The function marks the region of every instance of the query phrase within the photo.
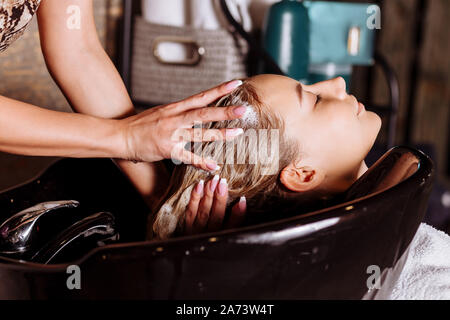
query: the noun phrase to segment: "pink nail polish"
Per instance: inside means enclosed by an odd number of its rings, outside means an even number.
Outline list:
[[[246,201],[246,197],[244,196],[243,195],[240,199],[239,204],[239,208],[242,213],[245,212],[247,205]]]
[[[220,169],[220,167],[214,162],[208,162],[207,164],[207,168],[211,171],[216,171]]]
[[[239,106],[241,107],[236,107],[233,111],[236,116],[240,116],[239,117],[244,115],[247,111],[247,107],[243,106]]]
[[[222,178],[220,181],[218,188],[218,191],[221,196],[225,196],[228,188],[227,181],[225,178]]]
[[[204,180],[200,180],[200,182],[196,185],[195,190],[196,193],[200,195],[203,193],[204,185]]]
[[[226,90],[233,90],[237,88],[243,84],[244,83],[240,80],[236,80],[229,82],[226,86]]]
[[[210,187],[210,191],[214,192],[216,188],[219,181],[219,176],[217,175],[216,174],[211,182]]]

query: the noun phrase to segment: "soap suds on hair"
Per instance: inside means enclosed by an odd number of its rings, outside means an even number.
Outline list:
[[[243,103],[241,97],[238,95],[233,96],[233,94],[230,98],[229,96],[224,97],[220,100],[219,100],[218,104],[222,103],[224,99],[230,99],[228,104],[231,105],[241,105],[246,107],[247,108],[246,112],[240,120],[242,121],[244,125],[251,126],[255,126],[259,124],[259,118],[258,114],[253,106],[246,102]]]
[[[164,204],[161,208],[161,212],[165,214],[171,214],[173,210],[172,206],[168,204]]]
[[[248,108],[247,109],[245,113],[241,119],[246,125],[250,126],[254,126],[258,125],[259,121],[258,115],[255,110],[254,107],[248,104],[246,104],[244,105]]]
[[[177,225],[178,220],[176,216],[172,214],[173,210],[172,206],[168,204],[164,204],[161,208],[160,210],[160,214],[157,218],[158,233],[163,236],[167,237],[171,235],[175,230]],[[154,231],[156,231],[155,226],[153,227]]]

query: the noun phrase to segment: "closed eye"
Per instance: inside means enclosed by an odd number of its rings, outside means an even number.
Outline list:
[[[316,95],[316,100],[315,105],[317,105],[321,100],[322,99],[320,95]]]

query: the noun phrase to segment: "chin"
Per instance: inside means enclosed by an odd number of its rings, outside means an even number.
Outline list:
[[[368,152],[369,153],[376,141],[381,129],[382,121],[380,117],[375,113],[371,112],[368,112],[366,116],[367,116],[363,127],[363,135],[365,138],[366,152],[367,150],[366,156]]]
[[[382,125],[382,121],[381,117],[377,114],[373,112],[368,112],[367,116],[368,116],[369,122],[368,126],[369,126],[371,133],[372,136],[373,134],[373,141],[374,143],[377,137],[380,132]]]

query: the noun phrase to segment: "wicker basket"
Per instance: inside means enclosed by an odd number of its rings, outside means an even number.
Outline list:
[[[135,101],[152,105],[163,104],[180,100],[229,80],[246,77],[246,59],[248,48],[245,42],[241,39],[237,39],[229,32],[225,30],[206,30],[187,27],[176,27],[153,24],[146,21],[138,16],[135,21],[131,74],[131,86],[132,96]],[[163,41],[168,41],[169,38],[177,42],[191,43],[197,49],[193,59],[182,64],[167,63],[160,60],[157,53],[157,45]]]

